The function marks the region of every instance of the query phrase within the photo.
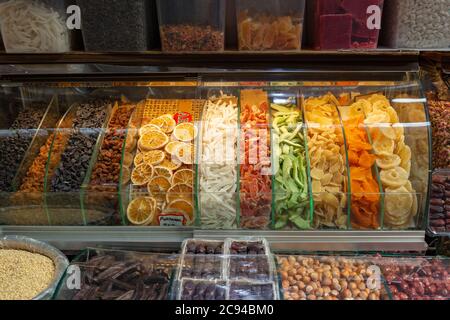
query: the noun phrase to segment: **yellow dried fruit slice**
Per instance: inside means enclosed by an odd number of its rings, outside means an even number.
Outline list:
[[[174,158],[179,160],[180,161],[184,164],[190,165],[194,163],[194,146],[191,144],[184,144],[178,148],[177,153]]]
[[[155,131],[150,131],[140,137],[139,142],[139,147],[143,150],[147,151],[159,149],[164,147],[169,141],[169,139],[167,135],[161,131]]]
[[[122,185],[123,185],[127,184],[130,180],[131,177],[130,170],[128,167],[124,166],[122,168]]]
[[[146,225],[151,224],[154,218],[155,211],[156,207],[156,200],[151,197],[139,197],[130,202],[127,209],[127,217],[130,223],[134,225]]]
[[[132,153],[128,152],[125,152],[123,156],[123,166],[130,168],[133,163],[133,157]]]
[[[166,193],[169,189],[171,186],[170,180],[166,177],[162,176],[155,176],[148,182],[147,189],[150,195],[154,196],[157,200],[164,201],[165,199]]]
[[[379,139],[374,140],[372,144],[374,152],[378,155],[392,155],[394,152],[395,145],[394,140],[388,138],[383,135],[382,135],[377,138]]]
[[[390,107],[386,110],[389,116],[390,122],[393,123],[397,123],[399,122],[399,118],[397,113],[394,108]]]
[[[403,140],[404,138],[404,128],[402,124],[397,123],[393,125],[393,128],[395,132],[396,138],[396,140],[401,140],[403,136]]]
[[[171,141],[166,145],[164,149],[168,154],[172,155],[176,155],[179,149],[183,147],[186,143],[178,141]]]
[[[162,167],[164,167],[172,171],[174,171],[181,167],[182,164],[183,163],[176,158],[174,156],[173,159],[171,159],[172,157],[167,158],[167,157],[163,160],[164,161],[157,166]]]
[[[193,140],[194,140],[197,135],[197,129],[194,125],[193,123],[187,122],[186,123],[182,123],[177,125],[174,130],[173,133],[174,136],[177,140],[185,142],[189,142]]]
[[[125,150],[129,152],[133,151],[134,150],[136,146],[137,140],[131,136],[127,138],[125,144]]]
[[[385,112],[379,111],[375,111],[377,112],[372,112],[368,114],[368,115],[364,121],[364,124],[369,124],[367,125],[383,123],[388,123],[390,122],[390,118],[388,114]]]
[[[390,188],[399,188],[405,185],[408,179],[408,173],[403,168],[399,167],[397,167],[387,170],[381,170],[380,174],[380,178],[383,185],[384,186],[386,186]]]
[[[172,171],[166,167],[160,166],[155,166],[154,169],[155,175],[160,176],[162,176],[168,178],[170,181],[172,178]]]
[[[131,180],[134,185],[141,186],[147,184],[153,176],[154,172],[154,170],[153,166],[143,163],[133,169],[131,176]]]
[[[401,159],[398,155],[394,154],[390,155],[384,155],[378,156],[377,160],[376,158],[376,163],[378,167],[385,170],[394,168],[400,165],[401,161]]]
[[[136,167],[141,164],[143,163],[143,155],[145,155],[141,152],[138,152],[135,157],[133,162],[135,167]]]
[[[194,217],[194,210],[192,204],[188,201],[182,199],[178,199],[178,200],[171,201],[167,206],[168,209],[175,209],[180,211],[184,213],[188,216],[190,221],[192,221]]]
[[[161,163],[165,158],[165,154],[163,151],[159,150],[150,150],[152,151],[145,152],[143,155],[143,162],[152,165],[157,165]]]
[[[406,164],[411,162],[411,150],[409,146],[405,145],[404,145],[402,149],[399,150],[398,154],[401,159],[401,165],[402,167],[406,166]]]
[[[393,127],[389,124],[382,124],[384,125],[380,125],[379,129],[382,134],[387,138],[392,140],[396,140],[397,137],[396,132]]]
[[[402,220],[403,219],[409,217],[410,213],[413,203],[413,198],[411,193],[403,186],[398,188],[394,189],[387,188],[385,194],[385,209],[387,214],[393,218]]]
[[[171,187],[167,192],[166,197],[167,203],[169,203],[175,200],[183,199],[189,202],[192,202],[192,193],[193,189],[192,186],[185,184],[176,184]]]
[[[163,132],[168,133],[172,132],[174,129],[176,125],[176,123],[172,116],[172,115],[167,114],[151,120],[150,123],[151,124],[158,126]]]
[[[194,174],[193,170],[187,169],[180,169],[182,170],[177,170],[173,175],[172,180],[172,184],[174,185],[179,184],[183,184],[192,185],[193,183],[193,178]]]
[[[147,133],[147,132],[156,130],[157,131],[161,131],[161,128],[159,126],[150,123],[145,125],[139,129],[139,135],[141,136]]]
[[[389,101],[385,100],[379,100],[373,103],[373,111],[376,112],[376,111],[387,112],[387,111],[390,106]]]

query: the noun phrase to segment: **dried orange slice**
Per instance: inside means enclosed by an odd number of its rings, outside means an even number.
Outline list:
[[[152,165],[157,165],[161,163],[165,158],[165,154],[163,151],[159,150],[150,150],[152,151],[145,152],[143,155],[143,162]]]
[[[147,132],[156,130],[157,131],[161,131],[161,128],[159,126],[150,123],[145,125],[139,129],[139,135],[141,136],[147,133]]]
[[[187,169],[183,169],[176,171],[173,175],[172,180],[172,184],[174,185],[179,184],[183,184],[192,185],[193,183],[193,178],[194,174],[193,170]]]
[[[187,164],[189,165],[194,163],[194,146],[191,144],[184,144],[178,148],[175,158],[182,162],[183,164]]]
[[[151,197],[139,197],[130,202],[127,209],[127,217],[130,223],[134,225],[147,225],[153,222],[156,206],[156,200]]]
[[[125,152],[123,158],[123,166],[130,168],[133,163],[133,155],[129,152]]]
[[[192,124],[194,123],[185,122],[187,123],[182,123],[177,125],[174,130],[173,134],[176,139],[180,141],[187,142],[194,140],[197,135],[197,128]]]
[[[192,222],[194,212],[192,204],[190,202],[183,199],[177,199],[179,200],[175,200],[169,203],[167,206],[168,209],[174,209],[179,210],[187,215],[188,215],[190,221],[191,220]]]
[[[138,152],[135,157],[133,162],[135,167],[136,167],[141,164],[143,163],[143,154],[142,152]]]
[[[172,132],[174,129],[176,125],[176,123],[172,116],[173,115],[167,114],[151,120],[150,123],[151,124],[158,126],[163,132],[168,133]]]
[[[147,186],[147,187],[149,194],[153,196],[159,200],[164,200],[166,193],[169,189],[171,186],[170,180],[167,178],[163,176],[154,176],[149,182]]]
[[[176,155],[179,149],[183,147],[186,143],[178,141],[171,141],[166,145],[164,149],[168,154],[172,155]]]
[[[123,185],[127,184],[130,180],[131,175],[130,173],[130,169],[128,167],[124,166],[122,168],[122,185]]]
[[[154,173],[154,169],[153,166],[143,163],[133,169],[131,176],[131,180],[134,185],[142,186],[148,183],[152,177]]]
[[[181,167],[182,164],[183,163],[176,158],[174,156],[173,159],[167,158],[164,159],[163,162],[158,165],[160,167],[164,167],[172,171],[176,170]]]
[[[166,167],[160,166],[156,166],[155,168],[154,166],[155,175],[165,177],[169,179],[170,181],[172,178],[172,171]]]
[[[154,130],[155,131],[150,131],[141,136],[139,140],[139,146],[141,150],[148,151],[162,148],[163,147],[169,142],[169,140],[168,136],[164,133],[163,132]]]
[[[175,185],[174,185],[168,190],[166,195],[166,199],[168,203],[173,202],[171,201],[182,199],[191,202],[192,200],[192,190],[193,190],[192,186],[185,184],[177,184]]]

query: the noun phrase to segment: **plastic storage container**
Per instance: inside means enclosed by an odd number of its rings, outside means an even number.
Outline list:
[[[8,53],[62,53],[71,51],[72,33],[66,26],[66,9],[69,2],[58,0],[3,0],[0,4],[0,27],[5,48]]]
[[[236,6],[237,14],[237,23],[239,50],[250,50],[254,51],[267,50],[300,50],[302,43],[303,21],[305,4],[305,0],[270,0],[266,1],[250,0],[237,0]]]
[[[379,42],[384,46],[395,48],[437,49],[448,49],[450,46],[450,34],[448,31],[450,28],[450,2],[446,0],[390,0],[385,2],[382,37]]]
[[[182,1],[174,0],[157,0],[160,35],[162,46],[162,50],[166,52],[185,52],[208,51],[223,51],[225,39],[224,33],[225,27],[225,0],[186,0]]]
[[[77,0],[82,16],[82,31],[85,48],[86,51],[112,52],[117,51],[144,51],[153,46],[158,31],[156,25],[156,6],[154,0],[107,1]]]
[[[54,296],[55,300],[168,300],[172,285],[171,276],[178,261],[178,255],[156,254],[88,248],[73,260],[71,265],[79,267],[81,274],[81,289],[76,289],[67,285],[71,283],[68,279],[71,275],[66,273],[60,282]]]
[[[309,38],[314,49],[323,50],[348,49],[372,49],[377,48],[381,22],[381,16],[384,0],[308,0],[308,13],[309,19],[308,28]],[[375,11],[369,10],[370,5],[378,7]]]

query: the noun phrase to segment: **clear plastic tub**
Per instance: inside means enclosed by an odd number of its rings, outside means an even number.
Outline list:
[[[66,27],[66,14],[67,2],[59,0],[3,0],[0,4],[0,27],[5,48],[7,53],[62,53],[71,51],[72,47],[72,32]],[[17,29],[22,30],[19,34]]]
[[[264,1],[252,0],[237,0],[236,8],[237,12],[237,23],[239,50],[250,50],[254,51],[273,50],[300,50],[302,43],[303,21],[305,4],[305,0],[268,0]]]
[[[228,300],[279,300],[275,283],[273,282],[259,283],[261,282],[239,281],[229,281],[229,293]]]
[[[77,0],[83,19],[82,33],[86,51],[108,52],[121,51],[144,51],[152,46],[157,28],[152,28],[156,23],[156,7],[154,1],[141,0],[123,1],[105,1]]]
[[[162,50],[168,52],[224,51],[225,10],[225,0],[157,0],[158,12]]]
[[[448,32],[450,28],[450,2],[446,0],[391,0],[385,2],[383,17],[383,29],[380,44],[393,48],[436,49],[448,49],[450,46],[450,33]]]
[[[371,17],[372,13],[368,14],[370,6],[377,6],[382,13],[384,0],[308,0],[308,13],[309,19],[308,28],[309,38],[314,48],[320,50],[351,49],[372,49],[377,48],[380,29],[373,26],[373,22]]]

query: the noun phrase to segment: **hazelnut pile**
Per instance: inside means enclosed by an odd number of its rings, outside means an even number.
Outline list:
[[[289,300],[380,300],[381,290],[377,289],[371,289],[367,287],[367,278],[371,276],[372,272],[368,269],[368,264],[361,260],[361,261],[340,257],[319,257],[289,256],[287,257],[278,257],[284,295],[284,299]]]

